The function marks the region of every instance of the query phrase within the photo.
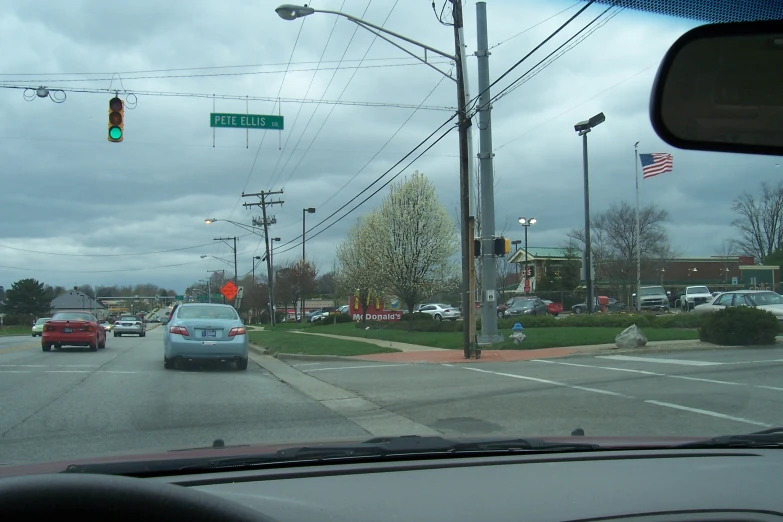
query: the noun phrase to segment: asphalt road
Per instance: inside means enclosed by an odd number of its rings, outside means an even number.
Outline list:
[[[448,435],[498,434],[515,436],[566,435],[578,427],[589,435],[712,435],[755,431],[783,423],[783,349],[772,348],[644,354],[637,356],[579,357],[506,363],[422,364],[394,364],[359,361],[290,362],[292,368],[275,359],[253,356],[275,374],[252,362],[245,373],[229,367],[193,367],[172,371],[163,369],[161,329],[153,329],[143,338],[109,336],[107,349],[95,352],[79,349],[43,353],[38,340],[30,337],[0,338],[0,462],[40,461],[129,452],[204,447],[218,437],[230,444],[310,440],[377,435],[396,425],[401,430],[435,431]]]

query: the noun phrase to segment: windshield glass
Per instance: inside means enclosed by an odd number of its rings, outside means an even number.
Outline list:
[[[238,452],[281,441],[306,444],[411,434],[457,437],[568,437],[576,429],[607,438],[718,435],[783,424],[783,339],[776,337],[783,320],[783,162],[778,158],[674,148],[657,134],[650,120],[650,96],[663,58],[677,38],[708,22],[694,18],[714,2],[692,2],[677,15],[660,14],[685,0],[500,0],[464,2],[393,0],[321,0],[300,9],[264,1],[16,1],[0,1],[0,173],[0,463],[64,461],[138,453],[182,456],[169,450],[212,446],[216,438]],[[721,0],[719,22],[756,17],[748,2]],[[706,113],[695,125],[725,120]],[[65,321],[102,321],[99,327]]]
[[[36,322],[35,324],[38,325],[44,324],[46,322],[50,320],[50,318],[39,318]]]

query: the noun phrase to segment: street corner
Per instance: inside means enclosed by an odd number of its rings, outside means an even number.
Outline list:
[[[569,348],[548,348],[533,350],[482,350],[480,359],[466,359],[462,350],[446,350],[442,349],[427,351],[389,353],[355,356],[349,358],[353,359],[381,362],[451,364],[464,363],[497,362],[508,362],[565,357],[575,354],[576,350]]]

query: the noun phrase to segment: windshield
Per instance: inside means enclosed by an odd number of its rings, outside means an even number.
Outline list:
[[[50,318],[39,318],[36,322],[35,324],[37,325],[41,325],[50,320]]]
[[[665,144],[650,123],[650,96],[661,62],[675,40],[705,22],[695,7],[676,17],[639,9],[671,5],[667,0],[496,0],[480,2],[430,1],[320,0],[300,10],[265,1],[19,1],[1,2],[0,125],[0,463],[58,461],[212,446],[216,438],[235,449],[278,442],[305,443],[411,434],[463,437],[568,437],[579,427],[589,436],[624,437],[708,436],[783,425],[783,345],[777,329],[783,324],[783,163],[780,158],[680,149]],[[721,20],[754,17],[752,8],[722,0]],[[456,5],[463,9],[463,28],[453,27]]]

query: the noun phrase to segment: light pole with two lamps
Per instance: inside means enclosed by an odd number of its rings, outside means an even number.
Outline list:
[[[592,129],[605,121],[605,116],[602,112],[586,120],[575,124],[574,128],[578,135],[582,136],[583,146],[583,166],[584,188],[584,216],[585,222],[584,239],[585,245],[583,269],[586,288],[586,303],[587,313],[592,313],[594,305],[592,271],[589,202],[588,163],[588,148],[587,135]]]
[[[255,292],[257,288],[257,282],[255,276],[256,261],[262,259],[261,256],[252,256],[251,263],[252,269],[253,295],[255,298]],[[257,324],[258,320],[257,313],[257,309],[254,302],[253,304],[253,312],[254,320]]]
[[[537,222],[537,218],[530,218],[520,217],[518,220],[519,224],[524,227],[524,248],[525,252],[524,273],[524,284],[523,289],[525,294],[530,292],[528,261],[528,228]]]
[[[518,253],[519,245],[521,244],[521,240],[515,240],[510,243],[515,246],[515,255],[517,251]],[[520,273],[520,264],[516,262],[517,266],[517,279],[519,279]],[[518,280],[517,283],[519,282]]]
[[[301,285],[301,280],[304,275],[306,259],[306,252],[305,248],[306,244],[306,215],[315,213],[316,209],[312,207],[303,208],[302,239],[302,267],[299,275],[300,281],[300,291],[301,311],[300,320],[304,322],[305,304],[305,299],[302,293],[303,289]]]

